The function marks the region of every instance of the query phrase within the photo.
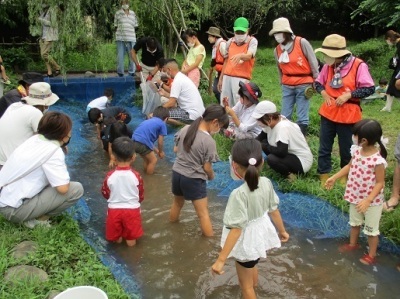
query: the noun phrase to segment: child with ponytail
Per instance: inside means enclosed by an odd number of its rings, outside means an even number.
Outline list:
[[[212,271],[217,274],[224,274],[223,268],[227,258],[232,257],[236,260],[236,269],[243,297],[247,299],[256,297],[254,288],[257,284],[258,276],[257,264],[261,257],[265,259],[267,250],[281,246],[281,242],[287,242],[290,236],[286,231],[278,207],[279,199],[273,188],[271,181],[265,177],[260,177],[259,173],[263,164],[261,144],[256,139],[242,139],[235,142],[232,148],[232,157],[231,168],[232,178],[245,181],[240,187],[232,191],[228,201],[223,220],[224,224],[221,240],[222,249],[217,260],[212,267]]]

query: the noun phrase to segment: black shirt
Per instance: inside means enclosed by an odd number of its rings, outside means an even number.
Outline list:
[[[150,38],[146,37],[143,37],[138,40],[133,48],[137,54],[140,49],[142,50],[142,63],[147,66],[152,67],[156,66],[157,61],[162,58],[164,58],[164,54],[163,49],[160,43],[156,40],[157,49],[154,53],[150,53],[147,49],[147,44],[146,46],[147,40]]]

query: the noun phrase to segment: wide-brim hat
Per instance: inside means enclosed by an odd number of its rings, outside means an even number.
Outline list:
[[[259,103],[258,103],[253,112],[251,116],[256,119],[258,119],[262,118],[265,114],[270,114],[278,112],[277,111],[276,105],[273,102],[266,100]]]
[[[236,19],[234,23],[234,27],[233,28],[235,32],[237,31],[241,31],[246,32],[249,28],[249,23],[247,19],[243,17],[240,17]]]
[[[326,36],[322,44],[322,47],[315,50],[315,52],[321,52],[324,54],[333,58],[339,58],[351,53],[346,47],[346,38],[337,34],[333,34],[331,35]]]
[[[43,75],[39,73],[33,72],[27,72],[22,74],[22,79],[17,82],[20,84],[28,84],[30,85],[34,83],[40,82],[44,82],[43,77]]]
[[[289,20],[286,18],[281,17],[273,21],[273,28],[270,30],[269,35],[271,36],[276,33],[284,32],[293,34],[293,32],[290,26]]]
[[[239,82],[239,86],[243,93],[247,98],[248,100],[254,104],[258,104],[259,102],[259,100],[258,100],[262,95],[262,93],[258,86],[254,83],[250,82],[248,83],[243,82]]]
[[[208,31],[206,33],[213,36],[220,37],[221,37],[220,33],[220,29],[216,27],[209,27]]]
[[[37,105],[48,106],[52,105],[59,100],[59,98],[56,94],[52,93],[51,89],[49,84],[45,82],[39,82],[37,83],[33,83],[29,88],[29,95],[21,99],[27,102],[27,104],[34,106]]]

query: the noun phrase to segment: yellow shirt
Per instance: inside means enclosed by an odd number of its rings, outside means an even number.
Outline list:
[[[206,56],[206,52],[204,46],[200,44],[198,46],[190,48],[187,55],[186,61],[189,66],[195,63],[196,59],[196,58],[198,55],[202,55],[202,59],[198,67],[200,68],[202,67]]]

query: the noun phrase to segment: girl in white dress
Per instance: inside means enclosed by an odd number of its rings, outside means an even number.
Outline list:
[[[227,258],[232,257],[236,259],[236,270],[244,299],[256,298],[254,288],[257,284],[258,278],[257,263],[261,257],[265,258],[267,249],[281,247],[281,242],[287,242],[290,236],[286,231],[278,207],[279,199],[274,190],[271,182],[268,178],[258,176],[263,164],[261,144],[256,139],[242,139],[235,142],[232,148],[232,157],[231,170],[234,179],[241,179],[245,181],[240,187],[232,191],[228,201],[224,216],[224,225],[221,240],[222,249],[217,260],[212,267],[212,271],[217,274],[224,274],[223,268]],[[270,216],[275,226],[271,223]]]

